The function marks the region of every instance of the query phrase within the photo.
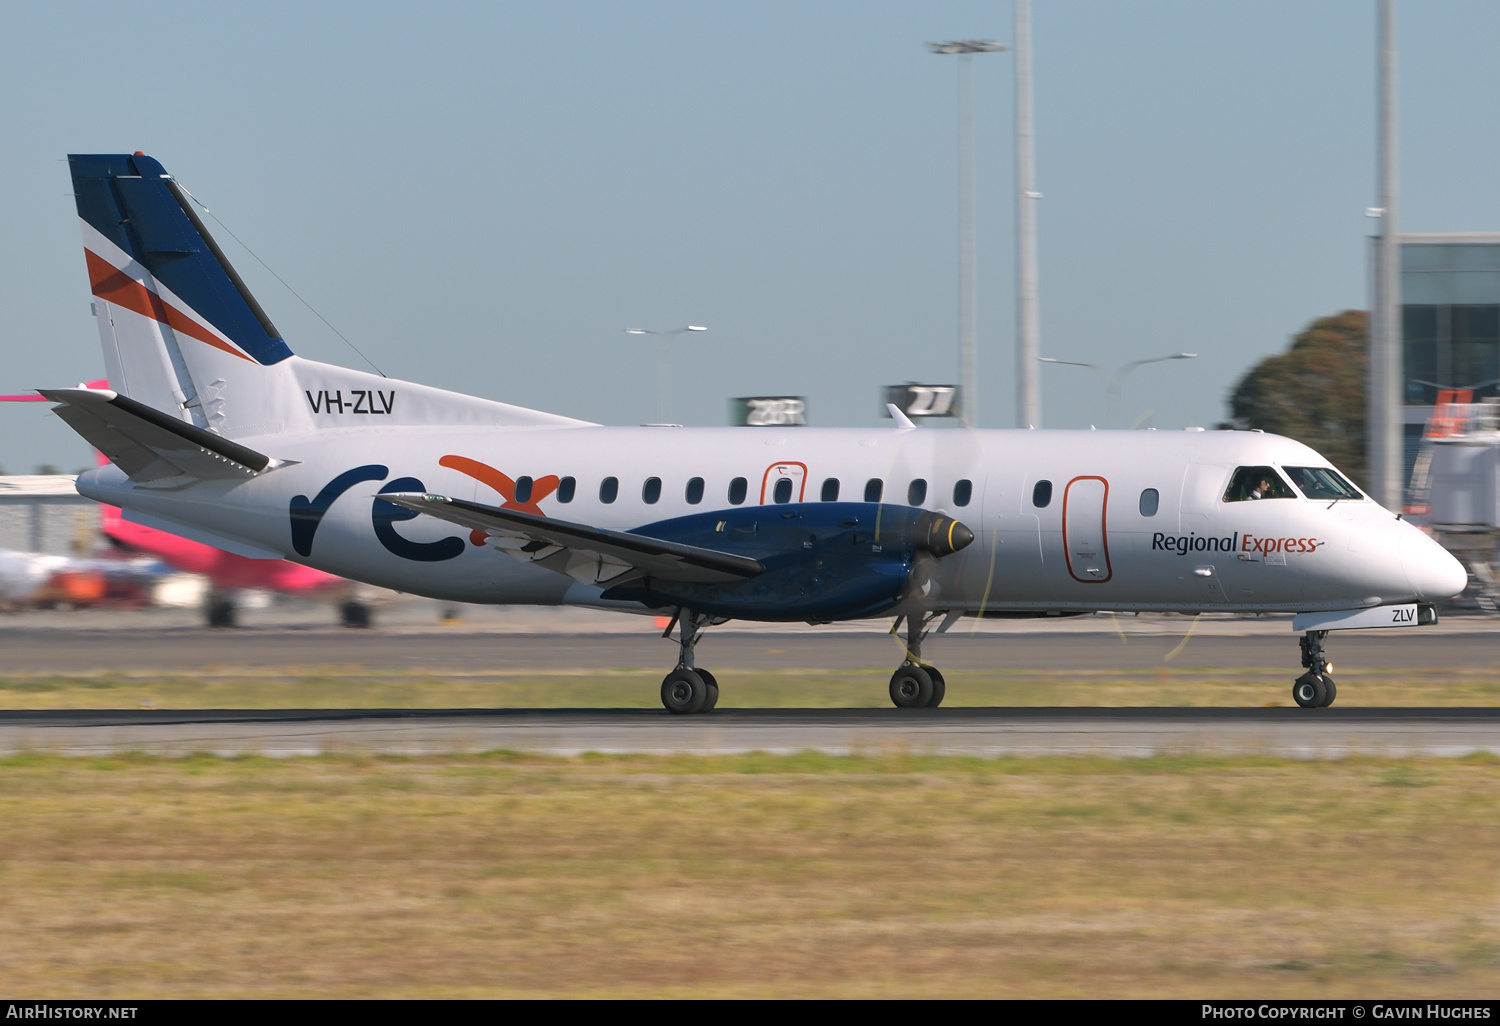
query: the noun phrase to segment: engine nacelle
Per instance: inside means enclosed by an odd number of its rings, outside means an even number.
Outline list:
[[[604,598],[637,601],[650,606],[677,606],[712,615],[751,620],[823,622],[876,615],[894,606],[902,596],[915,562],[924,557],[940,558],[966,547],[975,537],[967,527],[950,517],[913,507],[860,503],[797,503],[717,510],[659,522],[634,529],[633,533],[751,557],[764,563],[766,572],[740,582],[694,583],[647,578],[607,589]]]

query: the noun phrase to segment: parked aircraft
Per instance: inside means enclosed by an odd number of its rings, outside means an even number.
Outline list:
[[[336,602],[343,625],[361,628],[371,626],[370,604],[360,600],[353,582],[310,567],[279,560],[251,559],[162,530],[127,520],[117,506],[105,505],[101,509],[100,531],[114,543],[129,551],[149,554],[179,570],[207,577],[212,587],[203,610],[209,627],[229,627],[235,623],[237,593],[246,590],[261,590],[322,598]],[[46,401],[39,394],[25,395],[0,395],[0,402]],[[108,389],[108,381],[103,379],[86,383],[84,388]],[[100,454],[100,464],[107,460]]]
[[[907,657],[891,677],[890,697],[901,708],[941,703],[945,678],[922,654],[922,640],[968,616],[1056,616],[1095,611],[1295,612],[1305,670],[1292,690],[1299,706],[1327,706],[1336,694],[1322,643],[1331,629],[1433,623],[1432,603],[1464,588],[1464,569],[1425,535],[1363,495],[1312,449],[1289,439],[1254,432],[919,431],[894,407],[892,429],[610,427],[297,358],[207,232],[185,193],[156,160],[141,154],[69,157],[110,388],[43,389],[58,415],[113,461],[79,477],[79,492],[130,511],[134,519],[251,556],[286,559],[381,586],[448,600],[497,603],[568,603],[671,615],[679,659],[661,686],[662,704],[676,714],[711,710],[719,695],[713,673],[695,666],[695,647],[705,627],[732,619],[819,622],[889,616],[905,629]]]

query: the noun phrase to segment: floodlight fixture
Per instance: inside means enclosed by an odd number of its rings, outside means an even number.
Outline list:
[[[944,55],[1001,52],[1009,51],[1009,47],[992,40],[956,40],[940,43],[930,42],[926,44],[931,52]]]
[[[1119,418],[1120,396],[1124,378],[1135,369],[1144,365],[1168,361],[1198,358],[1196,353],[1180,352],[1158,357],[1132,361],[1125,364],[1111,372],[1096,364],[1085,362],[1064,360],[1047,357],[1036,357],[1038,362],[1061,365],[1085,367],[1099,374],[1105,385],[1106,397],[1106,427],[1118,426]]]
[[[633,335],[649,335],[657,337],[657,423],[668,423],[670,419],[671,387],[671,343],[676,336],[690,332],[702,332],[708,330],[706,326],[689,324],[681,328],[663,331],[634,327],[624,329],[625,333]]]

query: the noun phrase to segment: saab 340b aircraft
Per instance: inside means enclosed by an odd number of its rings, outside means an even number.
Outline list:
[[[45,389],[59,416],[113,461],[78,478],[81,494],[123,508],[128,519],[251,557],[282,558],[386,588],[460,602],[581,605],[672,615],[680,656],[660,688],[665,708],[684,715],[713,709],[719,685],[693,658],[702,628],[734,619],[822,622],[886,616],[905,626],[907,658],[890,679],[890,698],[903,709],[940,704],[945,678],[920,655],[923,638],[966,617],[1058,616],[1098,611],[1294,613],[1304,669],[1292,692],[1301,707],[1328,706],[1336,693],[1322,645],[1329,630],[1435,623],[1433,603],[1465,588],[1466,571],[1433,540],[1362,494],[1319,454],[1298,442],[1263,433],[1015,430],[921,431],[892,407],[893,429],[609,427],[298,358],[232,268],[177,183],[155,159],[139,154],[69,156],[94,306],[112,388]]]

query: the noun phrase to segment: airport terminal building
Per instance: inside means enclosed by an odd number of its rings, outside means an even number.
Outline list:
[[[1401,236],[1401,281],[1405,463],[1403,480],[1410,481],[1423,433],[1442,391],[1471,391],[1473,403],[1500,395],[1500,233],[1458,233],[1454,234],[1405,234]]]
[[[25,475],[21,476],[0,476],[0,548],[42,554],[84,556],[92,554],[104,545],[99,529],[100,505],[76,492],[74,475]]]

